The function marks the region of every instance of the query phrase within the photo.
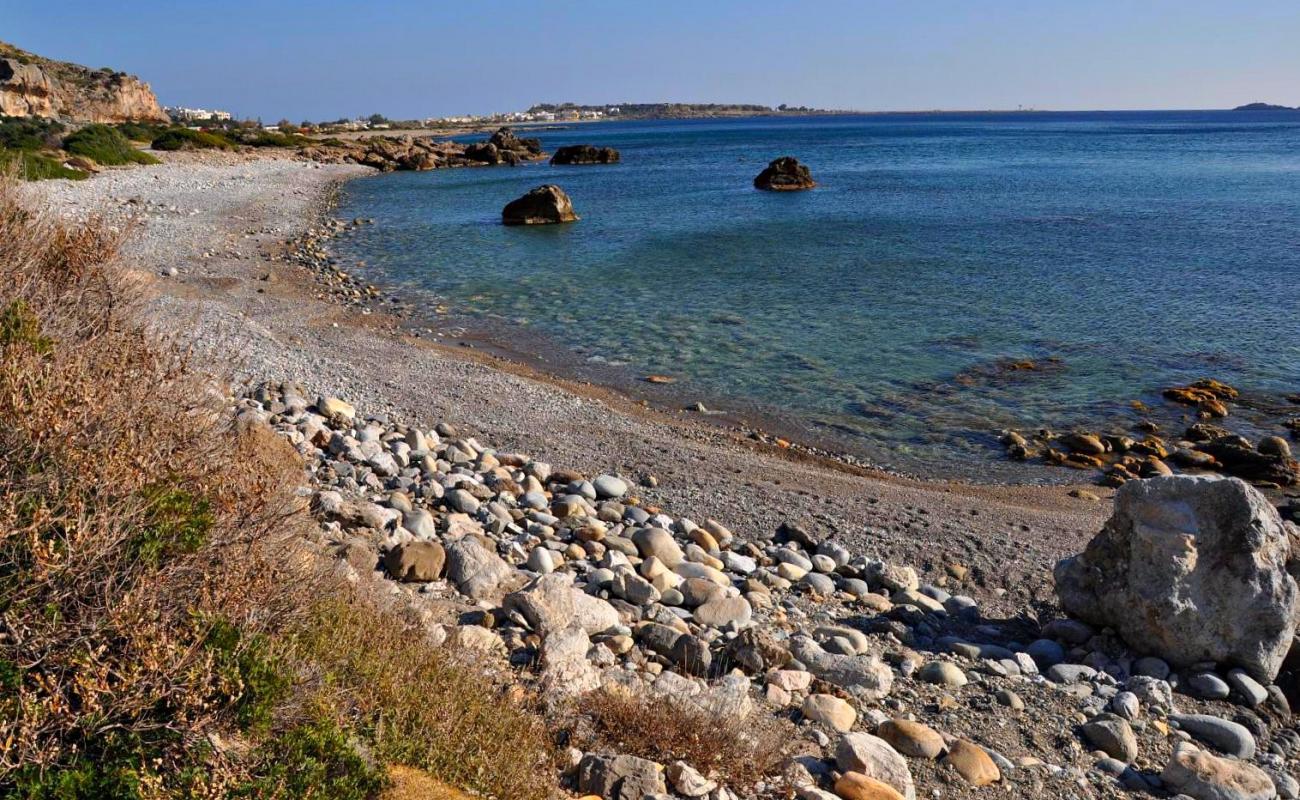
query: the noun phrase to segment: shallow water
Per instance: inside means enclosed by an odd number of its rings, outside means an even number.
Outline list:
[[[1133,399],[1160,406],[1159,389],[1209,374],[1263,397],[1300,390],[1300,112],[1122,112],[1118,113],[925,115],[596,124],[539,133],[548,151],[571,142],[615,146],[624,158],[618,166],[486,168],[382,175],[348,184],[339,214],[377,220],[340,244],[343,256],[365,261],[368,274],[488,326],[517,349],[537,348],[576,371],[590,366],[604,380],[633,382],[649,372],[674,375],[682,397],[779,414],[793,428],[886,465],[933,474],[1003,477],[1011,474],[992,438],[1003,427],[1124,426],[1133,420]],[[507,228],[498,223],[501,206],[534,185],[557,182],[570,194],[582,221],[566,226]],[[750,180],[769,160],[786,153],[808,164],[821,186],[812,192],[779,194],[754,191]],[[1034,359],[1038,370],[1007,370],[1017,359]]]

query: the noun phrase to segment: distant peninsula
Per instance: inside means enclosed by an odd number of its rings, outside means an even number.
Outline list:
[[[1300,110],[1300,108],[1296,108],[1280,105],[1259,102],[1255,102],[1235,107],[1233,111],[1259,111]]]
[[[774,107],[759,104],[665,103],[618,103],[591,105],[568,103],[551,104],[547,103],[535,104],[524,113],[532,115],[555,115],[556,119],[575,118],[587,118],[596,114],[608,118],[635,119],[677,119],[790,115],[830,115],[858,113],[846,110],[835,110],[782,104]]]

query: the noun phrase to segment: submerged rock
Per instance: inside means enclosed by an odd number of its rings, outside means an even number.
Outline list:
[[[534,188],[521,197],[507,204],[502,210],[502,222],[507,225],[530,225],[563,223],[575,221],[579,219],[573,209],[570,198],[559,186],[549,184]]]
[[[1290,648],[1300,610],[1300,591],[1289,569],[1292,556],[1290,540],[1277,511],[1262,495],[1240,480],[1175,475],[1127,483],[1117,493],[1114,514],[1082,554],[1059,562],[1055,570],[1056,591],[1064,610],[1094,625],[1114,628],[1134,650],[1160,657],[1179,667],[1207,661],[1238,665],[1259,680],[1271,683]]]
[[[620,152],[613,147],[598,147],[591,145],[572,145],[558,148],[551,159],[551,164],[558,165],[580,165],[611,164],[620,162]]]
[[[754,185],[757,189],[773,191],[794,191],[812,189],[817,185],[811,176],[809,168],[790,155],[773,160],[754,180]]]

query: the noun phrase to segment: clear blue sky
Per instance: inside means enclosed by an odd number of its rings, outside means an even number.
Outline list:
[[[377,112],[400,118],[513,110],[538,102],[680,101],[786,103],[869,110],[1013,108],[1022,105],[1044,109],[1217,108],[1258,100],[1300,106],[1300,0],[802,0],[681,0],[508,2],[493,0],[379,0],[372,2],[273,0],[135,0],[129,3],[76,0],[0,0],[0,38],[43,55],[137,73],[152,84],[163,103],[225,108],[243,116],[323,119]]]

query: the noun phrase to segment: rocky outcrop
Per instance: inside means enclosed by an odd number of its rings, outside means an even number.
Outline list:
[[[548,184],[534,188],[521,197],[507,204],[502,211],[502,222],[507,225],[530,225],[562,223],[575,221],[579,218],[574,211],[569,197],[560,187]]]
[[[75,122],[115,123],[129,121],[149,121],[164,122],[168,120],[149,86],[133,76],[105,69],[95,70],[71,63],[48,60],[0,42],[0,114],[14,116],[35,116]]]
[[[464,150],[464,156],[469,160],[491,165],[505,164],[514,165],[526,161],[534,161],[546,158],[538,138],[519,138],[507,126],[497,130],[488,141],[467,145]]]
[[[1276,676],[1295,635],[1300,595],[1293,573],[1292,535],[1270,502],[1241,480],[1175,475],[1128,483],[1117,491],[1114,514],[1082,554],[1059,562],[1055,570],[1056,592],[1065,611],[1090,623],[1113,628],[1136,651],[1158,656],[1179,667],[1208,661],[1239,666],[1266,684]]]
[[[420,171],[459,166],[469,166],[476,163],[465,157],[465,146],[449,142],[441,142],[425,137],[385,137],[377,136],[353,140],[324,142],[306,147],[299,151],[300,157],[323,163],[354,163],[372,167],[381,171]]]
[[[817,185],[812,178],[809,168],[790,155],[773,160],[753,181],[756,189],[772,191],[794,191],[812,189]]]
[[[621,157],[619,151],[611,147],[598,147],[591,145],[572,145],[559,148],[552,157],[550,163],[556,165],[589,165],[618,163]]]

